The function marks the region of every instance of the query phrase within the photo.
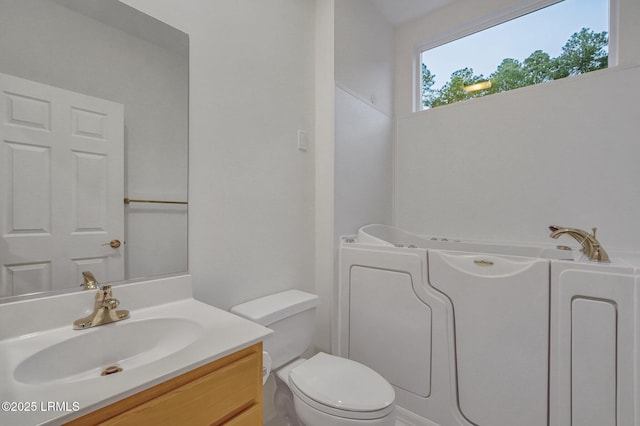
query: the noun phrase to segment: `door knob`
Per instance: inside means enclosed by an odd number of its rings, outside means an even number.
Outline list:
[[[108,245],[113,248],[118,248],[122,245],[121,244],[120,240],[116,239],[113,240],[112,239],[109,243],[101,244],[104,246]]]

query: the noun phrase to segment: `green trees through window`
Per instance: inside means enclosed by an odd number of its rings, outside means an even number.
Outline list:
[[[542,50],[536,50],[521,62],[512,58],[505,58],[489,76],[475,75],[473,68],[466,67],[453,72],[447,82],[438,89],[434,88],[435,76],[428,68],[427,64],[422,63],[421,94],[421,101],[423,109],[430,108],[510,90],[522,87],[607,68],[608,62],[608,35],[606,31],[596,32],[588,28],[583,28],[578,32],[574,33],[567,41],[563,47],[560,55],[554,58]]]

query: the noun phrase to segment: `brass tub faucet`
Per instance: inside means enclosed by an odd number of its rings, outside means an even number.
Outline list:
[[[561,235],[566,234],[572,237],[582,245],[581,251],[588,257],[590,261],[604,263],[609,263],[610,261],[609,256],[596,238],[596,234],[597,228],[592,228],[592,233],[576,228],[564,228],[554,225],[548,227],[551,232],[550,237],[556,239],[560,237]]]

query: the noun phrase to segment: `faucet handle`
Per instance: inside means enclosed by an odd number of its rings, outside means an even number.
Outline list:
[[[592,234],[593,238],[596,238],[596,233],[597,229],[598,228],[594,227],[592,229]]]
[[[103,300],[107,300],[112,298],[112,288],[111,284],[107,284],[102,287],[102,296]]]
[[[116,309],[119,305],[120,304],[119,300],[118,300],[114,298],[109,298],[102,301],[102,307],[104,307],[110,310],[112,310]]]
[[[601,248],[600,244],[595,244],[594,246],[594,250],[591,257],[590,256],[590,260],[597,262],[605,263],[609,263],[610,261],[609,257],[605,250]]]
[[[102,306],[103,301],[107,300],[112,298],[111,285],[112,284],[106,284],[99,288],[95,295],[95,307],[96,309],[101,306]]]

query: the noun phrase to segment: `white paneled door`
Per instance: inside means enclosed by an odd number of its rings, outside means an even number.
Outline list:
[[[82,282],[82,271],[90,270],[99,281],[124,280],[124,243],[115,249],[108,244],[112,240],[124,241],[123,205],[124,191],[124,105],[0,73],[0,229],[2,237],[0,241],[0,296],[17,295],[75,286]]]

